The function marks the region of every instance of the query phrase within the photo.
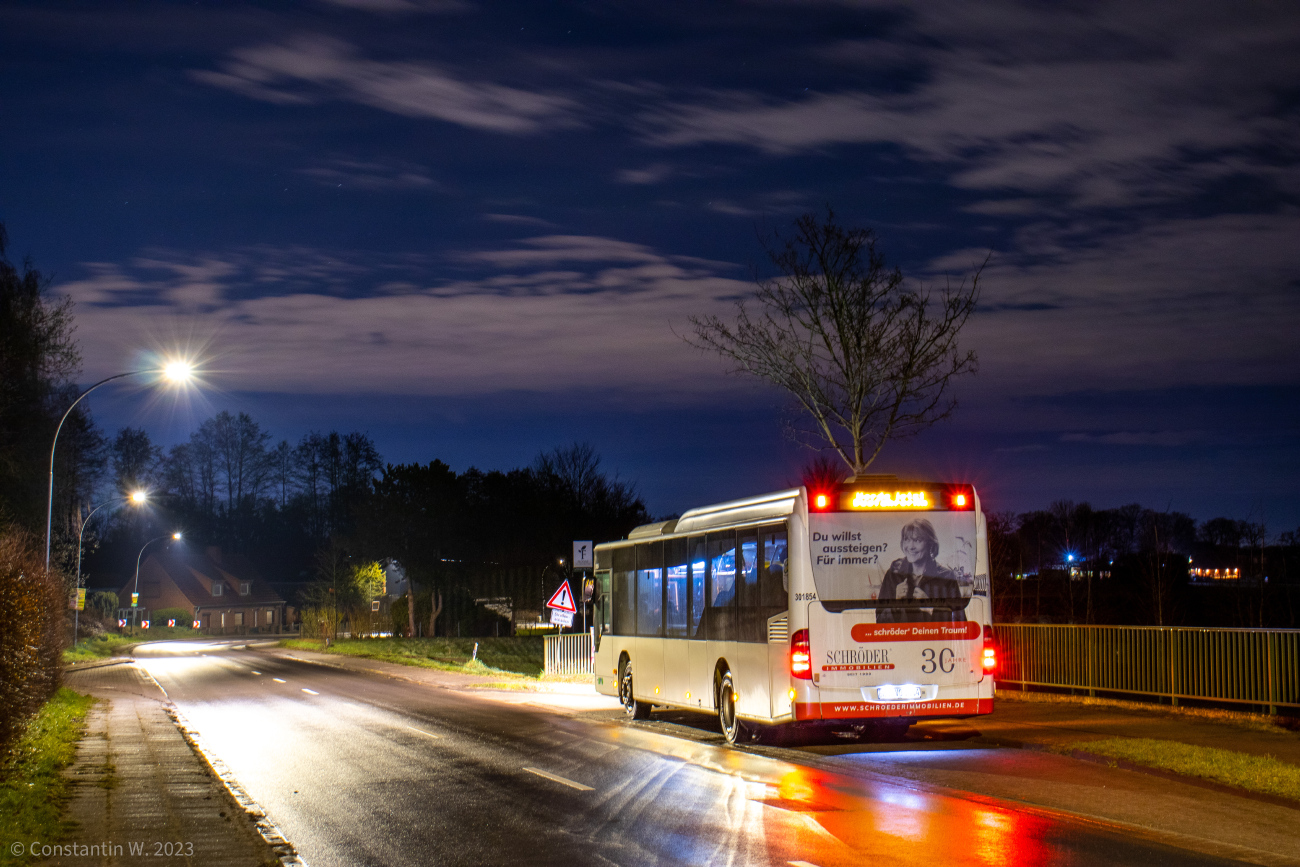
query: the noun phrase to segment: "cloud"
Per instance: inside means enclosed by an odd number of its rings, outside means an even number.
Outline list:
[[[685,346],[678,337],[689,313],[727,313],[732,296],[750,287],[700,259],[662,255],[648,247],[596,236],[548,236],[458,259],[458,267],[477,266],[486,270],[477,276],[432,282],[426,276],[438,266],[415,259],[396,268],[303,249],[260,248],[194,257],[156,251],[124,265],[100,263],[89,266],[87,278],[58,287],[77,301],[80,340],[87,374],[118,369],[138,345],[154,345],[150,335],[175,332],[187,320],[213,326],[219,355],[209,366],[215,386],[228,389],[297,393],[477,394],[521,390],[555,393],[614,388],[631,394],[652,392],[666,399],[721,391],[727,385],[719,362]],[[426,274],[422,283],[394,281],[394,274]]]
[[[640,169],[625,169],[617,173],[616,178],[620,183],[639,185],[649,185],[661,183],[666,180],[674,174],[674,170],[671,165],[664,163],[654,163]]]
[[[302,174],[325,186],[368,191],[431,191],[439,188],[439,184],[430,176],[425,168],[411,163],[387,163],[346,159],[332,159],[297,171]]]
[[[1062,442],[1073,442],[1109,445],[1175,447],[1207,442],[1210,436],[1204,431],[1178,431],[1138,432],[1122,431],[1105,434],[1070,433],[1063,434],[1060,438]]]
[[[497,213],[486,213],[481,216],[484,221],[531,226],[541,228],[554,228],[555,224],[547,220],[533,216]]]
[[[883,50],[893,68],[909,70],[916,84],[908,90],[823,89],[792,100],[747,90],[702,92],[647,108],[639,117],[643,139],[662,148],[725,143],[781,156],[822,151],[844,144],[899,145],[911,158],[943,168],[957,187],[1002,194],[972,208],[981,213],[1022,213],[1031,209],[1023,194],[1064,196],[1076,205],[1109,207],[1181,198],[1210,182],[1249,173],[1273,183],[1286,183],[1278,166],[1297,160],[1295,117],[1287,112],[1284,95],[1300,74],[1300,30],[1279,25],[1276,9],[1244,10],[1190,3],[1157,14],[1149,4],[1103,4],[1084,11],[1001,2],[977,4],[939,2],[902,8],[889,3],[873,4],[899,12],[901,24],[884,39],[841,42],[826,49],[827,59],[868,70],[879,67]]]
[[[1184,386],[1293,384],[1300,381],[1300,343],[1294,337],[1294,323],[1300,320],[1300,295],[1290,283],[1300,268],[1300,212],[1260,215],[1233,214],[1197,219],[1169,220],[1146,226],[1115,225],[1102,232],[1097,227],[1032,223],[1016,233],[1012,253],[996,256],[982,276],[981,306],[962,338],[980,353],[981,370],[973,385],[979,392],[1023,395],[1059,393],[1082,389],[1119,390]],[[946,274],[968,274],[988,251],[962,249],[931,263],[928,279],[933,285]]]
[[[191,73],[196,80],[259,100],[280,104],[311,104],[330,98],[347,100],[408,117],[436,119],[474,129],[513,135],[529,134],[576,125],[576,104],[567,97],[490,83],[464,81],[431,64],[403,61],[378,61],[363,59],[347,42],[323,36],[300,37],[280,45],[267,45],[236,50],[222,71],[198,70]]]
[[[457,13],[470,11],[474,8],[471,4],[457,0],[321,0],[329,4],[371,12],[391,14],[405,14],[425,12],[438,13]]]

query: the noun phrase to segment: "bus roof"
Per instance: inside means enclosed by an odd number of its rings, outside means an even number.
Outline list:
[[[794,488],[687,510],[679,519],[638,526],[629,533],[627,540],[632,541],[686,533],[700,532],[720,527],[784,518],[792,514],[799,496],[803,492],[803,488]]]

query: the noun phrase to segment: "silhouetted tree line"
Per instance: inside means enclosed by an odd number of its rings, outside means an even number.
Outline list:
[[[1004,512],[988,514],[990,556],[997,619],[1006,622],[1090,623],[1103,624],[1296,628],[1300,623],[1300,531],[1281,533],[1272,544],[1265,524],[1220,517],[1198,524],[1191,516],[1177,512],[1152,510],[1135,504],[1112,509],[1095,509],[1087,503],[1060,501],[1045,510],[1015,514]]]
[[[7,756],[31,715],[58,688],[63,640],[63,576],[45,570],[43,542],[49,445],[58,421],[76,393],[69,381],[80,365],[72,336],[70,302],[47,299],[48,281],[26,261],[17,267],[7,257],[8,237],[0,222],[0,756]],[[65,429],[67,447],[60,451],[58,469],[66,481],[58,491],[56,519],[66,518],[69,502],[85,490],[87,474],[93,474],[98,447],[85,415],[75,412]]]
[[[415,621],[427,635],[428,618],[441,598],[444,607],[438,632],[474,634],[498,627],[475,599],[509,597],[517,610],[541,613],[545,600],[562,579],[574,539],[590,539],[598,542],[625,537],[632,528],[651,519],[634,486],[602,471],[600,458],[590,444],[579,443],[540,454],[529,467],[505,471],[483,471],[472,468],[458,475],[442,462],[385,466],[360,511],[354,538],[357,552],[366,558],[396,558],[417,590]]]

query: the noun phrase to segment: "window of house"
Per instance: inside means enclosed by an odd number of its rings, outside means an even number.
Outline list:
[[[267,625],[272,625],[273,621],[273,611],[268,609],[265,613],[265,620]]]
[[[223,595],[224,584],[217,582],[213,582],[211,590],[212,590],[212,595],[215,597]]]
[[[244,614],[241,610],[241,612],[235,612],[233,615],[233,625],[238,626],[243,626]]]
[[[240,595],[246,596],[251,594],[251,582],[245,581],[240,581]]]

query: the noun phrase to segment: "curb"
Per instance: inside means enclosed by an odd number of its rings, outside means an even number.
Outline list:
[[[1300,800],[1257,792],[1202,778],[1138,764],[1125,760],[1081,750],[1073,750],[1067,753],[1042,744],[999,737],[980,736],[967,742],[995,747],[1026,750],[1067,757],[1112,768],[1139,773],[1220,793],[1300,811]]]
[[[224,762],[206,749],[197,730],[193,729],[182,713],[170,701],[167,710],[182,736],[196,753],[203,759],[239,806],[248,815],[261,838],[271,849],[284,867],[309,867],[296,851],[293,845],[267,816],[265,810],[244,791]]]
[[[63,667],[63,671],[70,672],[86,670],[122,664],[131,664],[135,662],[134,658],[130,656],[124,656],[120,657],[111,657],[100,660],[95,660],[68,664]]]

